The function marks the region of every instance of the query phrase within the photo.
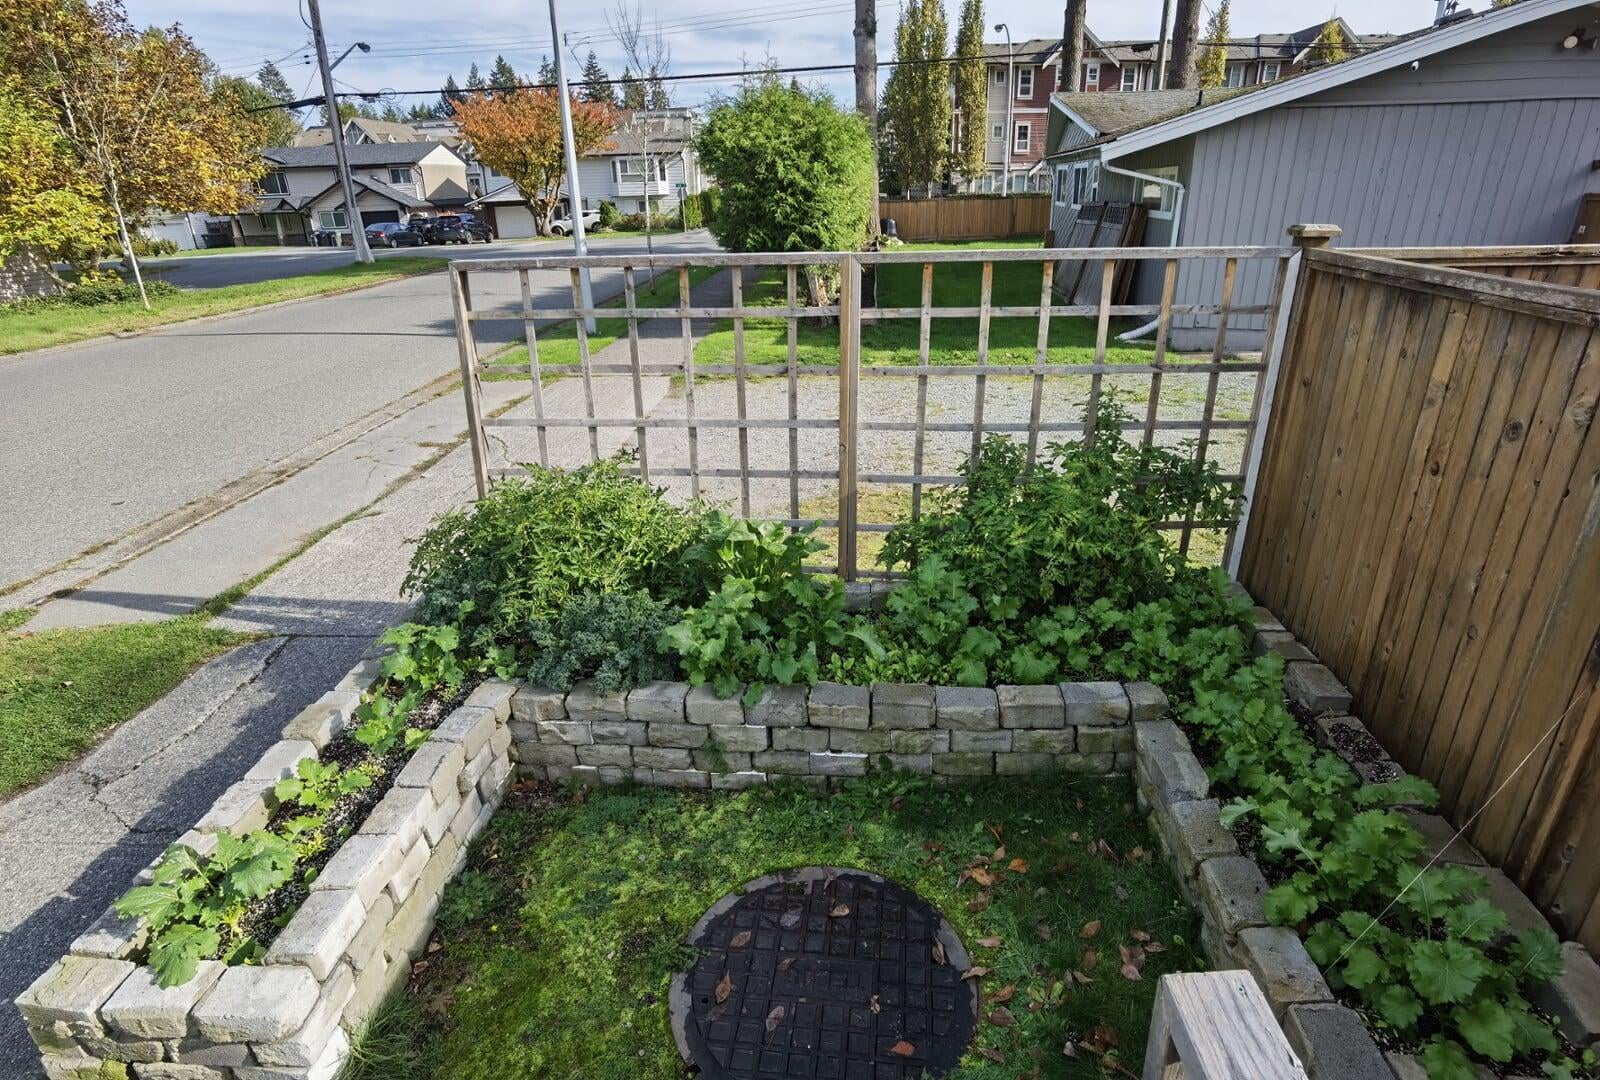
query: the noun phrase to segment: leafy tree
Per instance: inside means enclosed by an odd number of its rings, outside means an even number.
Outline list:
[[[1323,27],[1309,57],[1313,63],[1331,64],[1341,62],[1350,56],[1349,43],[1342,26],[1336,17],[1330,17]]]
[[[263,138],[259,121],[240,109],[238,101],[208,84],[209,60],[180,29],[134,31],[117,0],[100,0],[94,6],[48,0],[7,0],[6,33],[0,41],[0,72],[15,76],[76,157],[82,178],[95,185],[109,205],[126,258],[146,307],[148,302],[128,226],[160,207],[233,214],[249,202],[250,183],[264,171],[258,151]]]
[[[266,89],[244,78],[236,76],[222,76],[215,80],[214,89],[218,96],[230,98],[236,103],[240,111],[249,113],[255,120],[259,129],[263,147],[289,145],[302,128],[289,110],[270,107],[278,102]]]
[[[956,110],[962,115],[959,136],[952,153],[952,170],[961,176],[970,179],[981,176],[985,170],[985,144],[987,136],[987,68],[982,58],[983,38],[985,22],[983,0],[964,0],[955,48],[956,61],[952,66]]]
[[[631,70],[625,66],[621,79],[620,107],[625,110],[635,110],[647,108],[647,88],[645,83],[633,77]]]
[[[489,76],[489,85],[495,87],[507,87],[516,85],[519,80],[517,73],[505,59],[503,55],[497,55]]]
[[[466,96],[452,76],[448,76],[441,91],[441,95],[436,110],[436,116],[445,117],[452,115],[454,106],[464,100]]]
[[[463,135],[481,161],[515,182],[539,224],[541,234],[547,234],[565,174],[558,91],[551,89],[537,89],[508,94],[474,97],[456,103],[454,113]],[[570,105],[576,152],[581,156],[607,148],[616,126],[616,111],[605,104],[573,99]]]
[[[472,62],[464,85],[467,91],[482,91],[488,85],[480,71],[477,62]]]
[[[902,189],[935,184],[944,176],[949,162],[948,141],[951,114],[949,64],[941,59],[947,55],[947,26],[942,0],[906,0],[896,32],[896,65],[886,84],[883,111],[886,126],[894,132],[887,156],[891,176]]]
[[[1228,45],[1231,36],[1230,19],[1230,0],[1222,0],[1213,12],[1208,23],[1202,49],[1196,64],[1197,74],[1201,88],[1224,86],[1227,77]]]
[[[773,79],[746,84],[734,98],[721,101],[712,109],[695,143],[702,161],[721,186],[722,206],[710,229],[721,244],[733,251],[798,251],[857,249],[866,237],[870,218],[873,177],[871,142],[864,120],[853,111],[842,111],[827,92],[795,89]]]
[[[421,103],[412,105],[405,115],[405,119],[409,121],[418,121],[438,118],[438,113],[435,106]]]
[[[651,68],[647,82],[647,107],[652,110],[663,110],[671,107],[671,100],[670,93],[659,69]]]
[[[274,63],[268,61],[262,65],[256,76],[256,82],[274,101],[283,102],[295,100],[295,95],[284,76]]]
[[[582,91],[585,100],[615,106],[617,97],[615,89],[609,82],[609,75],[599,61],[595,51],[590,49],[582,73],[584,87]]]
[[[542,85],[553,85],[556,81],[556,74],[554,65],[547,56],[541,55],[537,82]]]
[[[69,146],[61,137],[45,111],[25,99],[13,79],[0,79],[0,263],[24,249],[42,254],[48,263],[59,258],[72,258],[103,249],[116,229],[105,207],[101,192],[81,176]]]

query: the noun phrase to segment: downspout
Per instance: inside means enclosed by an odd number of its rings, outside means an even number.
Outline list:
[[[1170,246],[1178,246],[1186,188],[1181,182],[1117,167],[1102,159],[1101,166],[1105,171],[1131,178],[1135,180],[1172,188],[1176,191],[1172,221],[1172,242]],[[1160,321],[1159,317],[1141,326],[1117,336],[1118,341],[1133,341],[1144,337],[1153,332],[1159,325]]]

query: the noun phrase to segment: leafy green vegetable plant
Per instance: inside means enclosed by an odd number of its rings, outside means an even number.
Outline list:
[[[295,804],[314,812],[326,811],[342,796],[370,787],[373,781],[373,772],[369,766],[359,766],[344,770],[338,764],[307,758],[298,763],[295,776],[279,780],[274,789],[276,797],[282,802]]]
[[[575,597],[555,619],[536,620],[527,633],[534,655],[526,674],[536,684],[567,691],[578,678],[591,677],[600,694],[629,689],[655,680],[672,678],[676,671],[676,661],[656,645],[663,630],[678,619],[678,610],[643,593],[587,593]]]
[[[442,685],[454,690],[465,681],[468,671],[456,654],[462,643],[460,631],[454,625],[432,625],[406,623],[386,630],[380,639],[381,644],[393,646],[393,651],[382,660],[381,672],[386,679],[426,689]]]
[[[369,694],[356,711],[355,718],[357,722],[351,733],[353,738],[368,748],[375,757],[386,755],[400,742],[409,752],[428,738],[428,732],[408,726],[409,717],[422,695],[415,689],[410,689],[397,699],[381,691]]]

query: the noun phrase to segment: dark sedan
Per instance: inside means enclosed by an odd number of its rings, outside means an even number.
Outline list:
[[[395,248],[420,246],[424,241],[423,235],[415,229],[407,225],[395,222],[384,222],[368,226],[365,231],[370,246]]]

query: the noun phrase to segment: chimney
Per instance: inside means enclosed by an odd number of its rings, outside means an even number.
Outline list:
[[[1064,11],[1063,36],[1059,69],[1058,88],[1061,92],[1076,92],[1080,89],[1081,73],[1083,67],[1086,12],[1086,0],[1066,0]]]
[[[1168,65],[1166,84],[1168,89],[1182,89],[1193,88],[1198,85],[1195,66],[1201,4],[1198,0],[1177,0],[1172,35],[1172,50]]]

